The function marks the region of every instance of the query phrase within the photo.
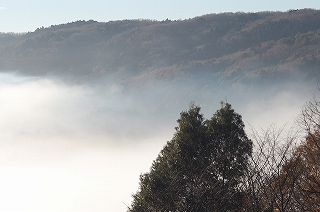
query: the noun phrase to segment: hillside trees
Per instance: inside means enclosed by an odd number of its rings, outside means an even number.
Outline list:
[[[294,163],[297,171],[291,175],[297,179],[294,192],[295,202],[295,208],[296,208],[302,211],[320,211],[320,147],[320,133],[318,129],[317,131],[307,136],[304,142],[302,142],[296,150],[293,157],[288,163]]]
[[[296,150],[293,157],[290,162],[293,161],[299,161],[300,173],[297,184],[295,193],[298,204],[301,209],[307,211],[320,211],[320,104],[319,100],[315,99],[308,102],[304,108],[300,117],[300,123],[304,129],[306,133],[305,139],[299,146]]]
[[[319,80],[320,48],[320,33],[319,10],[305,9],[298,11],[284,12],[232,13],[210,14],[181,21],[122,20],[103,23],[92,21],[80,21],[38,29],[34,32],[13,35],[0,33],[0,71],[9,71],[21,70],[24,74],[37,75],[47,74],[66,75],[74,80],[95,78],[102,75],[115,74],[122,80],[155,72],[162,74],[172,71],[194,76],[207,72],[224,80],[239,81],[258,79],[269,79],[282,81],[296,73],[298,78],[302,76],[309,80]]]
[[[201,108],[192,104],[188,111],[182,112],[178,121],[178,126],[172,140],[168,142],[153,163],[149,172],[140,176],[140,186],[139,190],[133,197],[133,201],[129,211],[137,211],[141,212],[146,211],[240,211],[244,197],[244,193],[241,189],[241,180],[247,169],[248,159],[252,153],[252,142],[247,136],[244,130],[244,124],[240,115],[236,113],[228,103],[223,103],[221,109],[216,112],[211,119],[205,120],[203,116],[200,112]]]

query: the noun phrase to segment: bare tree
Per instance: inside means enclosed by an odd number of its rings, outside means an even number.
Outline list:
[[[248,171],[245,177],[243,185],[247,192],[247,197],[245,207],[245,211],[273,211],[277,210],[282,212],[289,211],[320,211],[320,102],[315,98],[307,103],[298,119],[299,128],[287,132],[282,128],[278,129],[273,125],[260,133],[253,131],[252,136],[254,144],[253,152]],[[298,129],[302,129],[303,137],[301,137],[301,130]]]
[[[247,196],[244,207],[244,211],[273,211],[278,208],[281,211],[288,211],[294,198],[294,188],[296,180],[288,177],[291,175],[284,175],[283,167],[286,166],[286,173],[293,172],[294,164],[288,164],[287,162],[291,157],[296,144],[297,138],[296,132],[292,130],[286,131],[284,127],[277,129],[273,124],[267,129],[259,133],[254,129],[251,137],[254,143],[253,153],[250,161],[250,165],[243,183],[244,188],[247,192]]]
[[[293,160],[299,160],[301,172],[298,185],[296,189],[296,200],[300,203],[300,207],[307,211],[320,211],[320,101],[314,97],[312,100],[307,103],[303,109],[301,114],[298,119],[298,123],[305,133],[305,137],[303,141],[299,147],[295,151]]]

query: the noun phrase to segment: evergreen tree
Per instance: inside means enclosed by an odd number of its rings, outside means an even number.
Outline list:
[[[241,205],[241,192],[238,188],[241,182],[240,180],[247,167],[247,159],[250,157],[252,149],[252,143],[247,137],[244,131],[244,125],[240,116],[231,108],[231,104],[222,104],[222,108],[216,112],[210,120],[204,120],[203,114],[200,113],[201,108],[192,104],[188,111],[182,112],[173,139],[167,143],[156,159],[153,163],[149,173],[140,176],[140,186],[139,190],[133,197],[133,202],[129,211],[135,212],[170,211],[217,211],[238,210]]]
[[[210,146],[208,149],[211,151],[210,158],[213,173],[219,182],[219,194],[224,197],[217,200],[218,206],[218,211],[237,210],[241,207],[242,201],[242,192],[239,187],[242,183],[241,180],[248,168],[248,160],[252,153],[252,142],[247,136],[244,130],[245,125],[243,123],[241,115],[237,114],[228,103],[222,103],[221,109],[216,112],[211,119],[206,122],[207,126]]]

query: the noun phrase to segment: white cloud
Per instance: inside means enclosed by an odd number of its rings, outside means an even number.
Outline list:
[[[158,132],[139,137],[131,136],[134,131],[143,127],[146,123],[141,121],[142,126],[138,126],[139,118],[135,113],[142,114],[130,98],[116,94],[107,87],[99,89],[82,85],[75,85],[69,86],[63,83],[44,78],[27,78],[14,75],[8,75],[0,74],[0,186],[4,195],[0,195],[0,211],[12,210],[17,211],[45,211],[49,210],[60,211],[125,211],[131,200],[131,196],[138,188],[139,173],[147,171],[152,161],[168,139],[160,137]]]

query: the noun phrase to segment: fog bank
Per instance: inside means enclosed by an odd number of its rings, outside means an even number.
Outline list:
[[[97,83],[92,82],[76,84],[67,83],[57,78],[43,77],[27,77],[12,73],[0,73],[0,80],[0,187],[2,191],[0,211],[14,210],[29,211],[125,211],[131,200],[130,195],[138,190],[139,175],[147,171],[160,150],[173,135],[177,120],[181,111],[188,109],[188,105],[192,101],[201,106],[205,117],[209,119],[220,106],[219,101],[228,101],[238,113],[242,115],[248,130],[250,125],[256,128],[265,127],[272,123],[291,125],[303,106],[317,91],[317,84],[293,81],[265,84],[261,86],[237,83],[220,84],[214,81],[199,79],[159,80],[146,85],[135,86],[125,81]]]

